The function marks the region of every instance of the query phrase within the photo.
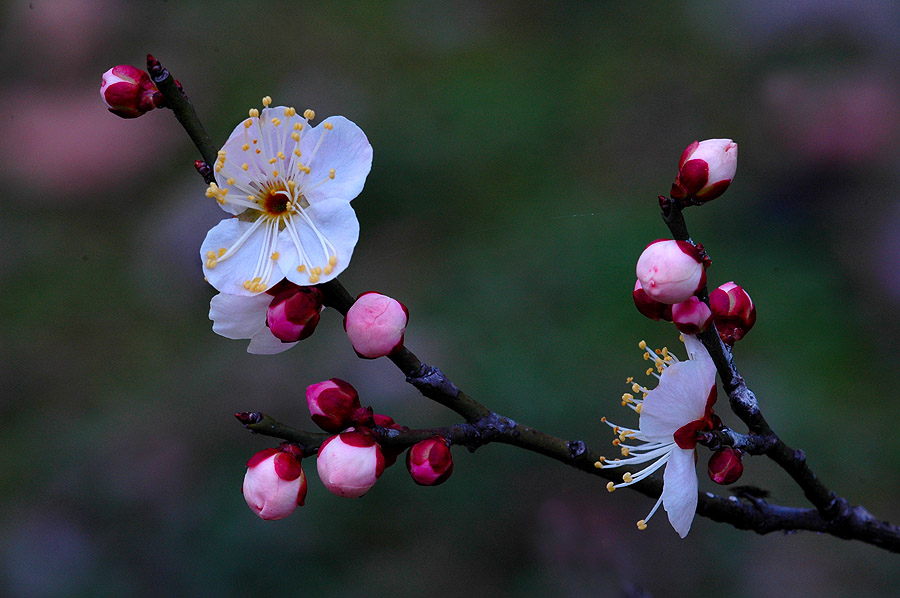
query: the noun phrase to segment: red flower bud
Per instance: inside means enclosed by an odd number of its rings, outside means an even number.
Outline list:
[[[752,300],[743,288],[730,281],[712,291],[709,296],[709,303],[715,325],[723,342],[730,346],[741,339],[752,328],[756,321],[756,309]]]
[[[302,454],[295,445],[282,445],[282,447],[266,449],[255,454],[247,463],[248,468],[244,478],[242,492],[247,503],[258,516],[266,520],[283,519],[304,503],[307,492],[307,481],[300,463]]]
[[[642,253],[636,265],[636,274],[643,290],[652,300],[668,304],[684,302],[706,283],[705,268],[700,250],[695,246],[685,241],[660,239],[648,245]]]
[[[708,474],[711,480],[718,484],[726,485],[735,482],[741,477],[743,470],[741,451],[730,447],[725,447],[714,452],[710,458],[708,465]]]
[[[737,162],[737,144],[729,139],[710,139],[700,142],[695,141],[685,149],[679,163],[679,171],[671,190],[672,198],[677,199],[684,203],[690,202],[701,203],[717,198],[725,192],[735,175]]]
[[[266,316],[266,323],[273,335],[284,343],[296,342],[312,335],[319,321],[323,300],[322,292],[316,287],[299,286],[289,282],[285,281],[279,285],[278,290],[270,304]]]
[[[672,320],[676,328],[682,333],[687,334],[694,335],[707,329],[712,319],[711,311],[709,307],[695,296],[694,296],[685,301],[671,306],[672,310]]]
[[[389,355],[403,346],[404,334],[408,319],[408,309],[395,299],[373,292],[361,294],[348,311],[344,319],[344,327],[357,354],[361,357],[371,359]]]
[[[357,410],[361,409],[358,394],[354,387],[345,381],[335,378],[310,385],[306,391],[307,404],[310,411],[312,420],[325,431],[334,433],[339,432],[349,427],[356,414]]]
[[[162,101],[162,96],[146,72],[130,65],[117,65],[102,75],[100,94],[109,111],[123,118],[135,118],[161,105]]]
[[[653,320],[660,321],[658,320],[672,321],[672,305],[659,302],[653,299],[642,289],[641,282],[638,278],[633,291],[633,300],[636,307],[641,314]]]
[[[417,484],[425,486],[436,486],[447,480],[453,472],[453,465],[451,453],[446,440],[440,436],[436,436],[419,442],[409,449],[406,460],[406,466],[412,478]]]

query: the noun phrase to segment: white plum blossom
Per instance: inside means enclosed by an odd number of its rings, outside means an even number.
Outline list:
[[[671,525],[683,539],[689,532],[696,509],[698,498],[698,481],[695,466],[697,432],[714,428],[717,418],[711,411],[716,398],[716,368],[707,351],[695,336],[682,335],[690,360],[680,361],[665,349],[655,352],[647,351],[647,345],[642,341],[639,346],[645,351],[645,359],[652,359],[655,365],[646,372],[660,378],[656,389],[649,390],[629,379],[634,394],[627,393],[622,396],[622,404],[630,407],[640,415],[638,429],[626,428],[607,422],[618,436],[612,443],[621,448],[622,458],[612,459],[601,458],[595,465],[599,468],[611,468],[647,464],[637,473],[624,473],[622,483],[606,485],[609,491],[636,483],[665,466],[663,492],[649,514],[637,524],[639,529],[646,529],[646,523],[662,504],[667,513]],[[627,444],[634,439],[644,444]]]
[[[331,280],[347,267],[359,235],[359,224],[350,202],[361,192],[372,163],[372,148],[361,128],[342,116],[331,116],[313,128],[308,122],[316,116],[310,109],[301,115],[292,107],[270,107],[272,100],[268,96],[262,99],[263,110],[251,109],[248,117],[236,127],[220,151],[214,167],[215,179],[206,192],[208,197],[215,198],[223,210],[234,216],[224,220],[210,230],[201,246],[201,256],[205,277],[218,291],[231,295],[259,295],[285,278],[299,285],[319,284]]]

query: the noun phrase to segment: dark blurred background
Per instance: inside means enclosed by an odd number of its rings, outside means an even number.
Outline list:
[[[737,349],[737,361],[773,425],[791,445],[804,448],[820,477],[835,490],[892,522],[900,521],[897,356],[900,345],[900,143],[900,6],[893,1],[539,2],[107,2],[6,1],[0,9],[0,186],[0,325],[0,452],[0,594],[16,597],[157,595],[626,596],[889,595],[900,583],[896,557],[865,545],[809,534],[755,536],[698,517],[687,540],[679,540],[660,511],[644,533],[634,527],[654,502],[624,490],[609,496],[600,480],[506,445],[454,453],[457,471],[443,487],[418,488],[398,464],[361,500],[338,499],[318,483],[313,459],[304,462],[311,481],[307,505],[282,522],[262,522],[246,506],[239,491],[246,459],[275,441],[250,435],[232,418],[235,411],[258,410],[312,431],[303,395],[306,385],[337,375],[356,385],[365,403],[411,427],[452,424],[457,418],[414,393],[390,362],[357,360],[334,312],[326,312],[315,336],[280,356],[255,356],[212,332],[206,313],[213,291],[202,279],[198,249],[206,231],[224,216],[191,166],[198,153],[169,112],[159,110],[131,122],[109,115],[99,100],[100,73],[119,63],[142,64],[152,51],[183,84],[217,144],[265,94],[280,103],[346,116],[361,126],[374,146],[374,168],[354,205],[363,229],[352,264],[340,280],[354,293],[375,289],[401,299],[412,311],[407,346],[498,412],[556,435],[614,449],[600,416],[630,422],[619,402],[625,376],[643,372],[637,341],[677,347],[675,330],[640,317],[630,300],[636,258],[649,241],[667,235],[654,198],[668,191],[683,147],[695,139],[730,136],[740,144],[738,175],[727,195],[687,215],[692,232],[714,257],[709,282],[744,284],[758,305],[759,322]],[[768,461],[753,458],[742,481],[769,488],[775,501],[803,506],[802,497]],[[703,476],[707,454],[700,454],[701,488],[727,494]]]

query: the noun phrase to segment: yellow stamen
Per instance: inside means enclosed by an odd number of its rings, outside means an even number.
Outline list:
[[[264,96],[261,101],[264,106],[267,107],[272,104],[272,98],[269,96]]]
[[[335,169],[330,169],[329,173],[329,177],[330,179],[334,179],[335,177]]]
[[[614,492],[615,490],[616,489],[614,484],[611,481],[607,483],[606,488],[610,493]]]
[[[279,252],[276,251],[271,254],[271,258],[273,261],[277,261],[278,260],[280,256]]]
[[[249,116],[253,118],[258,118],[259,116],[259,110],[255,108],[253,108],[249,110]]]
[[[333,128],[333,124],[329,122],[327,122],[323,124],[323,125],[326,130],[332,130]]]
[[[633,478],[631,474],[627,472],[622,476],[623,478],[623,482],[627,483],[631,483],[633,482]]]
[[[646,530],[648,526],[647,525],[645,520],[639,520],[637,523],[637,528],[642,531]]]
[[[303,114],[303,117],[308,120],[311,120],[315,118],[315,112],[311,109],[306,109]]]

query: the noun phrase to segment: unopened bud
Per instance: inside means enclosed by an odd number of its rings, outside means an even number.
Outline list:
[[[403,346],[404,334],[408,319],[408,309],[395,299],[373,292],[361,294],[348,311],[344,319],[344,327],[357,354],[361,357],[371,359],[389,355]]]
[[[306,397],[312,420],[325,431],[334,433],[339,432],[349,427],[356,413],[361,407],[358,394],[354,387],[345,381],[335,378],[310,385],[306,391]]]
[[[672,240],[660,239],[647,246],[641,255],[636,266],[636,274],[643,290],[649,298],[662,303],[673,304],[685,301],[704,285],[706,281],[705,268],[700,250],[689,242]]]
[[[109,70],[102,75],[100,94],[102,99],[109,111],[123,118],[135,118],[159,106],[162,101],[162,96],[153,82],[147,72],[129,65],[119,65]]]
[[[417,484],[425,486],[436,486],[447,480],[453,472],[453,465],[451,453],[446,440],[440,436],[436,436],[419,442],[409,449],[406,460],[406,466],[412,478]]]
[[[636,307],[642,315],[656,321],[663,320],[668,321],[672,321],[672,305],[663,303],[650,298],[643,289],[639,278],[635,284],[633,292],[633,300]]]
[[[725,447],[716,451],[712,454],[708,463],[708,474],[711,480],[718,484],[726,485],[735,482],[741,477],[743,470],[741,451],[730,447]]]
[[[707,329],[712,319],[712,314],[710,308],[703,302],[699,300],[696,296],[692,296],[688,300],[671,306],[672,308],[672,320],[676,328],[681,332],[685,334],[694,335]]]
[[[307,492],[307,481],[300,463],[301,453],[298,447],[291,445],[282,445],[282,447],[266,449],[255,454],[247,463],[247,471],[243,480],[242,493],[247,503],[258,516],[265,520],[276,520],[285,518],[304,503]]]
[[[695,141],[684,150],[679,163],[679,171],[671,190],[672,197],[684,203],[692,202],[703,203],[721,196],[726,190],[735,176],[737,161],[737,144],[729,139],[711,139],[700,142]]]
[[[325,441],[319,449],[317,463],[319,477],[328,490],[337,495],[352,498],[363,496],[373,486],[384,470],[385,464],[381,449],[371,434],[351,429]]]
[[[299,286],[284,280],[274,295],[266,314],[266,323],[273,335],[284,343],[296,342],[310,336],[314,331],[319,321],[323,298],[322,292],[316,287]]]
[[[709,303],[715,325],[723,342],[730,346],[743,338],[756,322],[756,309],[752,300],[743,288],[733,282],[729,282],[720,286],[709,294]]]

